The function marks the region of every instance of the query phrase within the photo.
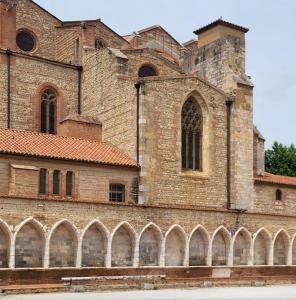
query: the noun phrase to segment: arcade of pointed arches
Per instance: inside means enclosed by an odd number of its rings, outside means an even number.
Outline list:
[[[128,222],[121,222],[110,232],[105,225],[96,219],[91,222],[82,230],[78,230],[76,226],[68,220],[64,219],[58,222],[48,230],[42,223],[31,217],[25,220],[13,229],[5,221],[0,220],[0,268],[40,268],[63,267],[109,267],[184,266],[217,266],[250,265],[296,265],[296,247],[295,234],[291,237],[284,228],[273,235],[265,228],[261,228],[252,234],[245,228],[241,227],[233,234],[223,226],[218,227],[214,232],[210,233],[201,225],[196,226],[188,236],[183,228],[177,224],[171,226],[165,233],[154,223],[149,223],[138,234]]]

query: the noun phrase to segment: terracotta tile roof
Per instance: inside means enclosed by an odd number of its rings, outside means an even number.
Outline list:
[[[222,25],[227,27],[241,31],[244,33],[246,33],[250,30],[249,29],[238,25],[236,25],[232,23],[225,21],[221,19],[219,19],[215,21],[194,31],[195,34],[200,34],[218,25]]]
[[[265,174],[258,176],[260,175],[255,176],[254,178],[255,182],[262,182],[278,184],[288,185],[292,186],[296,186],[296,177],[292,177],[286,176],[276,175],[266,172],[263,173]]]
[[[11,129],[0,129],[0,153],[7,154],[25,155],[27,156],[66,160],[85,162],[89,162],[108,165],[114,165],[132,167],[136,167],[137,165],[135,161],[127,155],[123,153],[118,149],[111,145],[105,143],[69,137],[59,136],[48,134],[44,134],[26,131],[22,131]]]

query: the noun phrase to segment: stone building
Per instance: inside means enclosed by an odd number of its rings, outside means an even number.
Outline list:
[[[253,86],[245,70],[245,36],[249,29],[220,20],[194,31],[198,38],[182,45],[160,26],[153,26],[126,36],[120,36],[100,20],[72,21],[63,22],[30,0],[0,0],[0,245],[0,270],[17,268],[104,267],[130,267],[270,265],[296,265],[296,178],[272,175],[264,171],[264,139],[253,123]]]

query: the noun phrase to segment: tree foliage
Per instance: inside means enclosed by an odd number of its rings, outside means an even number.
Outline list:
[[[266,171],[275,174],[287,176],[296,176],[296,148],[292,143],[289,147],[275,141],[271,148],[265,151],[265,165]]]

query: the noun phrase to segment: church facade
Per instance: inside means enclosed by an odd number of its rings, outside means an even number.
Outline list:
[[[0,269],[65,268],[166,267],[296,265],[296,179],[267,173],[264,169],[264,139],[253,123],[253,85],[245,69],[245,39],[248,29],[219,19],[195,31],[197,39],[181,44],[158,24],[122,37],[100,20],[71,21],[63,22],[30,0],[0,0],[0,247]]]

